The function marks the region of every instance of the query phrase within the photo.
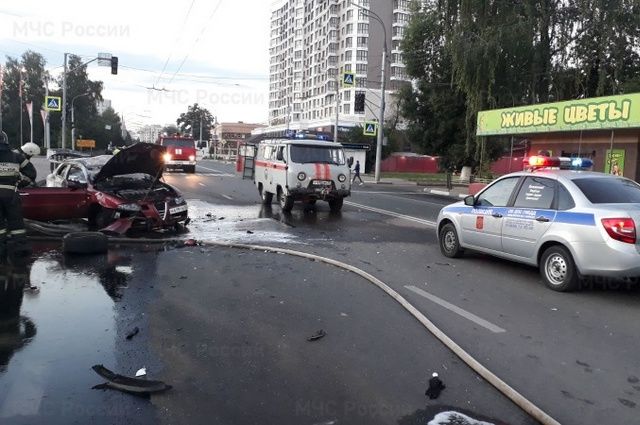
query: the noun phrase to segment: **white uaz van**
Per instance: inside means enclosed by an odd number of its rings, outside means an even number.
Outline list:
[[[303,139],[270,139],[261,142],[258,146],[255,161],[254,181],[261,195],[263,204],[271,205],[274,194],[283,211],[291,211],[295,201],[302,201],[313,206],[317,200],[327,201],[332,212],[337,212],[341,210],[344,198],[351,194],[350,176],[350,166],[347,161],[341,144],[327,141]]]

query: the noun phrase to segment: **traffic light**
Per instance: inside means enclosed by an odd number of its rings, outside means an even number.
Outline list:
[[[112,56],[111,61],[111,74],[116,75],[117,75],[118,71],[118,57]]]
[[[355,98],[354,111],[357,113],[364,113],[365,111],[365,93],[363,92],[360,92],[356,93]]]

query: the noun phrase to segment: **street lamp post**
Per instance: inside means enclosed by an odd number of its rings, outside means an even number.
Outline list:
[[[71,127],[72,125],[71,132],[71,149],[75,151],[76,135],[75,118],[75,114],[74,103],[76,99],[80,97],[89,95],[91,93],[83,93],[73,97],[71,104]]]
[[[376,151],[375,168],[375,182],[380,183],[380,174],[382,151],[382,147],[384,139],[384,122],[386,103],[385,95],[386,87],[386,80],[385,75],[387,56],[387,51],[388,47],[387,42],[387,31],[383,20],[375,13],[369,9],[355,3],[352,3],[352,5],[367,12],[368,16],[369,15],[379,22],[383,29],[384,37],[382,56],[381,75],[381,100],[380,105],[378,130]]]
[[[23,107],[24,109],[23,100],[23,93],[24,85],[23,74],[26,68],[22,67],[19,70],[20,74],[19,89],[20,111],[20,139],[18,145],[19,146],[23,145]]]

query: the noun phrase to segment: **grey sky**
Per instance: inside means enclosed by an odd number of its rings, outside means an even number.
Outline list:
[[[77,54],[89,60],[101,52],[108,52],[119,57],[119,75],[111,76],[109,68],[89,65],[89,78],[102,80],[105,86],[104,97],[112,100],[114,108],[132,125],[171,122],[192,103],[197,102],[206,106],[222,121],[264,122],[267,116],[268,84],[269,2],[265,0],[176,0],[172,2],[121,0],[107,2],[73,0],[53,2],[38,0],[23,0],[0,6],[0,55],[18,56],[26,50],[33,50],[45,55],[52,75],[60,74],[64,51]],[[170,91],[150,90],[144,87],[154,87]],[[152,116],[144,119],[138,115]]]

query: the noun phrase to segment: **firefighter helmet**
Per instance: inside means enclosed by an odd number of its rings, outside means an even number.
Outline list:
[[[21,151],[26,155],[29,157],[32,157],[40,154],[40,149],[38,145],[32,142],[28,142],[21,147]]]

